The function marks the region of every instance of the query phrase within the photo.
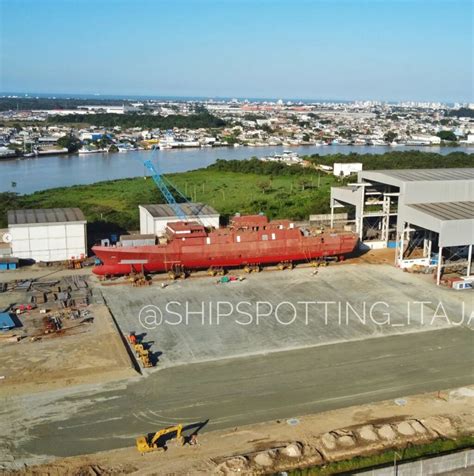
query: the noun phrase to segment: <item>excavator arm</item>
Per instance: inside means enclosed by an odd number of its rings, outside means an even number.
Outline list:
[[[181,424],[171,427],[165,428],[157,432],[149,439],[145,436],[137,438],[136,442],[138,451],[142,453],[158,449],[157,443],[160,438],[165,435],[176,432],[176,439],[181,440],[182,438],[182,425]]]

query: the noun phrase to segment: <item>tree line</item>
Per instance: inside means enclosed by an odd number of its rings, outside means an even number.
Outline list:
[[[474,167],[474,155],[463,152],[452,152],[445,155],[429,152],[410,150],[406,151],[387,152],[383,154],[362,154],[358,153],[322,155],[316,154],[302,157],[306,160],[311,162],[316,166],[321,165],[332,166],[336,163],[347,163],[362,162],[364,170],[428,168],[457,168]],[[225,160],[219,159],[207,168],[212,170],[277,176],[282,175],[297,175],[314,174],[315,170],[311,167],[303,167],[299,165],[288,165],[278,162],[267,162],[254,157],[247,160]]]
[[[243,160],[225,160],[219,159],[213,164],[207,167],[209,169],[224,172],[233,172],[254,174],[261,175],[271,175],[275,176],[286,175],[302,175],[314,173],[314,169],[304,168],[298,165],[287,165],[283,163],[270,161],[263,161],[253,156],[251,159]]]
[[[188,115],[171,115],[165,116],[146,114],[138,114],[134,113],[126,114],[112,114],[108,113],[90,114],[72,114],[64,116],[55,115],[48,118],[48,123],[61,124],[86,123],[92,125],[111,128],[118,126],[124,128],[131,128],[135,127],[142,128],[162,129],[183,128],[191,129],[208,128],[221,128],[225,126],[226,122],[219,118],[207,112],[200,112],[200,113]]]
[[[474,118],[474,109],[462,107],[462,108],[457,109],[449,111],[447,115],[449,116],[456,117],[467,117]]]
[[[436,153],[413,150],[388,152],[382,154],[361,154],[357,153],[324,155],[314,154],[305,158],[315,164],[331,166],[335,163],[347,163],[358,162],[363,163],[363,170],[398,169],[439,168],[459,168],[474,167],[474,154],[457,151],[444,155]]]
[[[66,109],[75,109],[79,106],[91,105],[95,106],[100,105],[122,105],[128,101],[113,99],[93,99],[57,98],[12,98],[2,97],[4,98],[0,98],[0,111],[21,110],[43,110]]]

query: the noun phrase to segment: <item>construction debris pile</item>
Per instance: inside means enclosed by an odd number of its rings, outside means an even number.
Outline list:
[[[16,316],[17,324],[14,335],[18,341],[28,338],[34,342],[48,335],[60,335],[92,322],[94,318],[88,307],[92,299],[92,292],[85,278],[78,276],[71,276],[49,281],[37,280],[28,280],[14,281],[7,283],[5,291],[14,293],[16,302],[10,304],[6,311]]]
[[[315,437],[305,442],[283,442],[271,448],[265,450],[214,460],[215,468],[213,473],[218,475],[245,474],[265,474],[291,470],[306,467],[320,466],[331,462],[347,460],[359,456],[379,453],[385,450],[401,448],[408,445],[423,444],[442,438],[453,438],[459,433],[450,418],[439,416],[422,419],[415,419],[394,421],[385,423],[365,425],[343,429],[337,429]]]
[[[90,302],[91,295],[91,291],[85,279],[79,276],[70,276],[54,281],[25,281],[16,286],[18,290],[20,288],[26,290],[30,304],[52,306],[60,308],[83,307],[87,306]]]

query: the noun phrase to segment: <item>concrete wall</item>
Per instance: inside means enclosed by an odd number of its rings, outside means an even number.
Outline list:
[[[359,243],[359,249],[363,250],[374,249],[383,249],[387,247],[387,242],[385,241],[378,240],[375,240],[371,241],[365,241],[361,243]]]
[[[66,223],[35,224],[23,225],[10,225],[10,232],[12,236],[12,255],[18,258],[49,262],[54,261],[64,261],[74,257],[87,256],[86,224],[78,222]]]
[[[140,234],[156,234],[155,229],[154,220],[152,216],[146,209],[141,206],[139,206],[140,229]]]
[[[309,215],[309,222],[327,222],[329,223],[331,219],[331,214],[317,214],[315,215]],[[334,221],[347,221],[348,219],[348,213],[334,213]]]
[[[395,475],[400,476],[440,475],[449,471],[453,471],[468,468],[472,469],[462,473],[466,475],[474,473],[474,450],[468,450],[460,452],[441,456],[427,459],[423,459],[415,462],[397,464],[396,471],[394,466],[354,473],[360,476],[391,476]]]

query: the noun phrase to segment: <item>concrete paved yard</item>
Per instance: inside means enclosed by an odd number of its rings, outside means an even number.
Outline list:
[[[133,288],[126,286],[101,287],[104,296],[123,332],[134,331],[138,334],[144,334],[144,341],[151,344],[151,350],[160,355],[159,368],[182,364],[264,353],[385,336],[446,328],[461,322],[466,324],[473,307],[472,292],[436,288],[430,277],[409,274],[387,265],[346,264],[319,269],[316,276],[309,268],[280,272],[276,271],[247,275],[244,281],[217,284],[217,278],[198,278],[172,282],[165,288],[156,283],[146,288]]]
[[[232,428],[246,424],[287,418],[374,401],[404,397],[414,394],[468,385],[473,383],[473,333],[465,327],[330,345],[260,356],[203,363],[170,368],[128,381],[83,387],[71,387],[58,391],[0,399],[0,464],[23,466],[23,462],[36,463],[46,456],[68,456],[134,445],[136,436],[178,423],[189,424],[209,420],[204,430]],[[357,414],[361,423],[372,418],[370,411]]]

